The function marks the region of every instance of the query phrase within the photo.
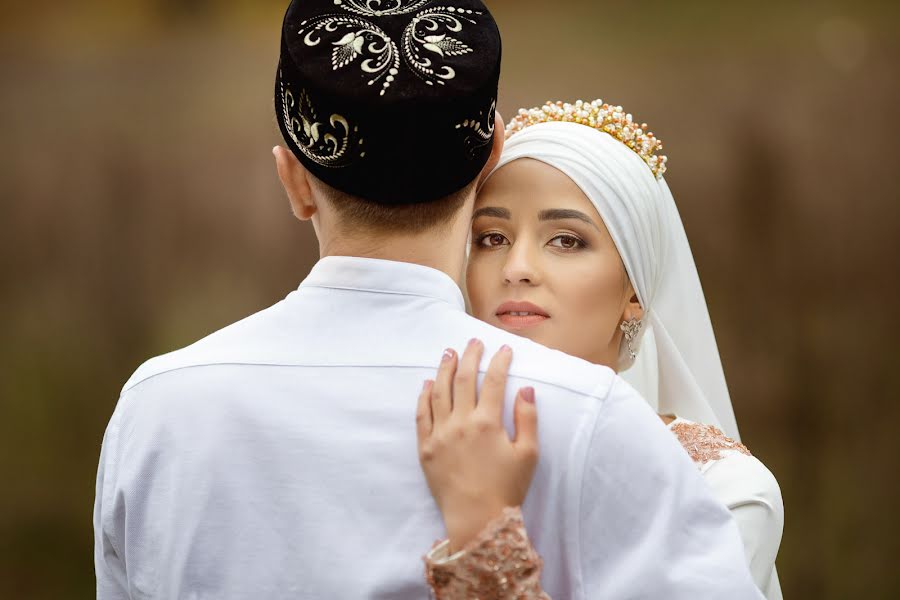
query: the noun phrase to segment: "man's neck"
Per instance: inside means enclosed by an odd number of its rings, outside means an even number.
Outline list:
[[[415,236],[382,236],[373,240],[364,240],[339,236],[320,244],[320,257],[333,256],[351,256],[405,262],[430,267],[443,272],[450,277],[461,287],[465,269],[465,249],[467,230],[460,232],[458,227],[452,227],[444,231],[435,231]]]
[[[319,242],[320,258],[328,256],[349,256],[405,262],[430,267],[445,273],[462,289],[466,262],[466,244],[470,230],[474,201],[474,194],[449,222],[424,232],[413,235],[367,233],[356,230],[348,233],[344,232],[333,210],[323,201],[321,210],[316,213],[312,219]]]

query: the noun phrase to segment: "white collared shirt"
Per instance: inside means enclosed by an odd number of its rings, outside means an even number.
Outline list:
[[[94,519],[98,599],[149,599],[362,598],[419,599],[428,597],[421,556],[446,532],[417,460],[414,413],[423,380],[433,377],[444,347],[462,349],[473,336],[486,342],[485,362],[504,342],[514,348],[506,411],[507,427],[511,427],[512,396],[523,385],[536,387],[541,459],[523,511],[530,536],[544,560],[543,586],[552,598],[730,598],[759,598],[746,566],[738,532],[726,509],[714,500],[689,458],[636,392],[610,371],[491,327],[465,314],[461,291],[447,275],[427,267],[373,259],[329,257],[320,261],[299,288],[280,302],[183,349],[148,361],[127,381],[105,435],[99,464]]]

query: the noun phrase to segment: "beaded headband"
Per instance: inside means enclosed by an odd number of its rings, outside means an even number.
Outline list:
[[[657,179],[661,178],[666,171],[667,156],[655,154],[663,149],[663,143],[651,132],[647,132],[647,123],[639,124],[634,122],[631,114],[626,114],[621,106],[612,106],[598,99],[591,102],[576,101],[575,105],[559,101],[546,103],[542,106],[529,109],[520,109],[506,126],[506,139],[532,125],[548,122],[571,122],[585,125],[610,134],[636,153],[645,161]]]

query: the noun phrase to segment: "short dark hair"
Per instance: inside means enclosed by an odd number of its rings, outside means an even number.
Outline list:
[[[383,204],[367,200],[339,190],[313,176],[313,183],[338,214],[341,220],[341,227],[347,230],[376,234],[413,234],[448,227],[467,200],[474,192],[476,180],[461,189],[437,200],[427,202],[410,204]]]

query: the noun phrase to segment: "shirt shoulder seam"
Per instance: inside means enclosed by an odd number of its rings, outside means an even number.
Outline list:
[[[367,368],[388,369],[436,369],[435,365],[421,364],[393,365],[369,364],[341,364],[335,365],[296,363],[233,361],[212,361],[171,367],[147,375],[123,387],[120,395],[127,393],[146,382],[169,373],[191,369],[218,366],[242,366],[288,368],[294,367],[301,368],[354,368],[363,369]],[[606,384],[606,394],[602,397],[595,392],[598,386],[591,392],[586,392],[561,384],[519,374],[509,375],[523,380],[553,387],[557,389],[581,396],[602,400],[609,394],[612,384]],[[486,370],[480,368],[479,373],[483,374]]]
[[[456,298],[452,301],[447,298],[419,293],[379,289],[348,286],[328,285],[311,283],[301,285],[298,291],[311,288],[324,289],[331,289],[345,291],[404,296],[416,297],[445,303],[459,309],[459,303]]]

